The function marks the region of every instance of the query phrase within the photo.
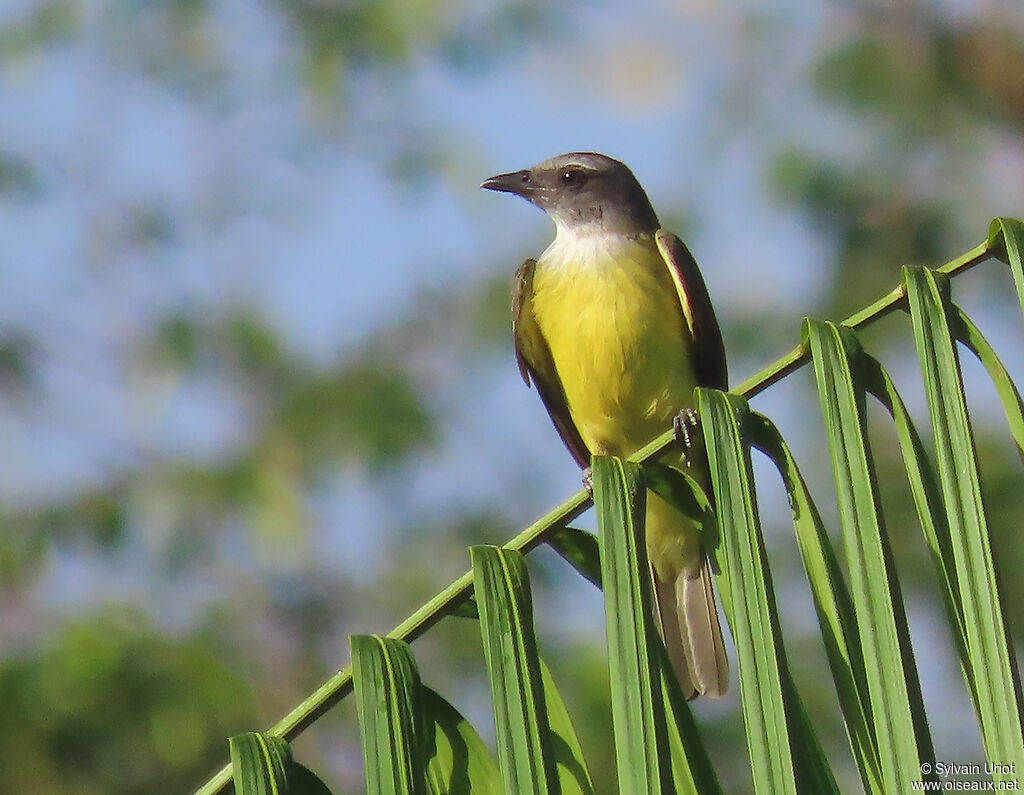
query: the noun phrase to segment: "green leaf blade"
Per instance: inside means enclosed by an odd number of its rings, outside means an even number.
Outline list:
[[[602,589],[599,546],[596,536],[590,532],[569,526],[565,526],[554,529],[547,539],[547,543],[582,576],[600,589]]]
[[[503,788],[500,771],[497,764],[473,726],[444,698],[427,686],[421,689],[421,703],[428,728],[429,747],[426,774],[427,783],[431,792],[440,795],[451,793],[501,793]]]
[[[718,508],[720,542],[716,557],[718,565],[727,574],[730,596],[723,600],[737,651],[739,679],[755,792],[797,793],[797,782],[783,679],[788,677],[770,578],[758,524],[755,494],[749,454],[742,440],[741,425],[747,411],[745,401],[718,391],[700,388],[696,392],[712,482]]]
[[[1010,218],[996,218],[990,224],[988,244],[990,249],[995,253],[1001,249],[1005,254],[1005,261],[1009,264],[1021,307],[1024,312],[1024,221]]]
[[[772,459],[783,479],[789,496],[798,546],[811,591],[849,740],[865,791],[869,793],[884,793],[878,759],[863,662],[852,600],[840,569],[838,560],[812,497],[789,448],[772,422],[762,415],[751,413],[751,442]]]
[[[863,387],[856,382],[851,360],[859,355],[859,345],[852,331],[813,319],[804,324],[809,341],[832,463],[867,687],[865,701],[870,705],[884,790],[898,792],[920,777],[922,762],[935,761],[904,612],[884,526],[867,437]]]
[[[540,659],[540,665],[543,684],[546,712],[550,726],[553,753],[557,769],[560,795],[594,795],[594,786],[583,756],[582,748],[566,706],[557,688],[548,666]]]
[[[979,329],[959,307],[950,305],[950,326],[957,340],[966,346],[984,366],[995,387],[1006,416],[1010,431],[1020,454],[1024,457],[1024,403],[1017,388],[999,357]]]
[[[353,677],[366,774],[367,791],[376,795],[407,795],[424,792],[425,759],[420,744],[418,731],[420,682],[418,672],[408,644],[395,639],[371,635],[357,635],[350,638],[352,657]]]
[[[891,378],[878,361],[866,354],[861,355],[860,368],[866,390],[880,401],[894,420],[911,492],[920,523],[941,585],[944,604],[965,682],[970,692],[973,704],[977,703],[971,659],[967,651],[967,640],[962,606],[954,563],[948,522],[942,504],[938,477],[904,402]]]
[[[660,643],[651,615],[652,585],[644,531],[646,496],[639,466],[616,458],[594,456],[592,464],[595,509],[597,513],[608,639],[613,723],[619,784],[622,791],[638,794],[658,793],[671,786],[669,766],[665,764],[668,740],[662,698],[656,697],[657,653]]]
[[[233,769],[234,785],[237,795],[268,795],[272,793],[289,793],[288,773],[292,764],[292,756],[289,744],[281,738],[255,732],[250,732],[230,737],[229,746]]]
[[[953,558],[964,616],[967,647],[975,680],[978,713],[987,756],[992,763],[1024,766],[1024,740],[1021,727],[1021,697],[1014,656],[1002,610],[983,503],[977,460],[958,358],[948,320],[948,285],[925,268],[904,268],[904,280],[932,422],[943,503],[949,520]],[[993,776],[999,780],[1010,780],[1000,771]]]
[[[294,761],[289,744],[282,738],[264,733],[249,732],[233,736],[229,741],[230,755],[232,764],[234,790],[237,795],[330,795],[330,789],[309,769]]]
[[[714,795],[723,791],[691,709],[682,692],[667,653],[661,648],[659,656],[659,680],[664,711],[667,717],[668,744],[675,795]]]
[[[491,546],[475,546],[470,549],[473,567],[475,593],[480,612],[480,622],[491,689],[498,745],[499,764],[507,792],[540,793],[557,792],[557,773],[544,700],[543,682],[533,626],[531,590],[522,553]]]

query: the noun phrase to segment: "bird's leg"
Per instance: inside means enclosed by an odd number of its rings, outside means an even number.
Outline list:
[[[593,493],[593,472],[591,466],[586,466],[582,472],[582,481],[584,489],[592,495]]]
[[[695,409],[689,407],[680,411],[673,419],[673,430],[676,441],[683,445],[686,458],[690,459],[699,425],[699,418]]]

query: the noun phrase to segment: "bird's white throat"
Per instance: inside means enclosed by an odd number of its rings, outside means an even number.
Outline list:
[[[557,223],[555,238],[540,257],[542,267],[584,269],[598,268],[605,263],[613,267],[617,260],[634,257],[638,251],[657,250],[653,235],[639,235],[610,230],[596,222],[591,223],[568,225]]]

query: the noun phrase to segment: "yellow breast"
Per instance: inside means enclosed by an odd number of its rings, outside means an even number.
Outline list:
[[[652,238],[632,239],[601,234],[573,235],[562,232],[538,261],[533,280],[533,312],[550,349],[568,401],[570,413],[585,443],[594,453],[628,455],[668,428],[674,414],[691,403],[695,382],[689,359],[690,338],[670,274]]]

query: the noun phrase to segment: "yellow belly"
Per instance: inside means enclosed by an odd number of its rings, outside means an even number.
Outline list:
[[[570,414],[584,442],[593,453],[628,456],[670,427],[673,416],[692,403],[695,380],[688,352],[691,340],[671,277],[652,239],[623,243],[596,237],[555,242],[538,261],[533,280],[533,313],[548,344],[567,399]],[[656,495],[648,493],[646,540],[651,561],[663,582],[674,582],[678,573],[698,573],[702,558],[698,534],[692,524]],[[681,456],[673,452],[672,463],[681,463]],[[689,471],[703,481],[703,472]]]
[[[695,382],[688,354],[690,339],[671,277],[652,238],[623,242],[599,238],[553,245],[538,261],[533,284],[533,311],[548,344],[567,399],[570,415],[591,452],[626,456],[669,428],[673,416],[691,403]]]

